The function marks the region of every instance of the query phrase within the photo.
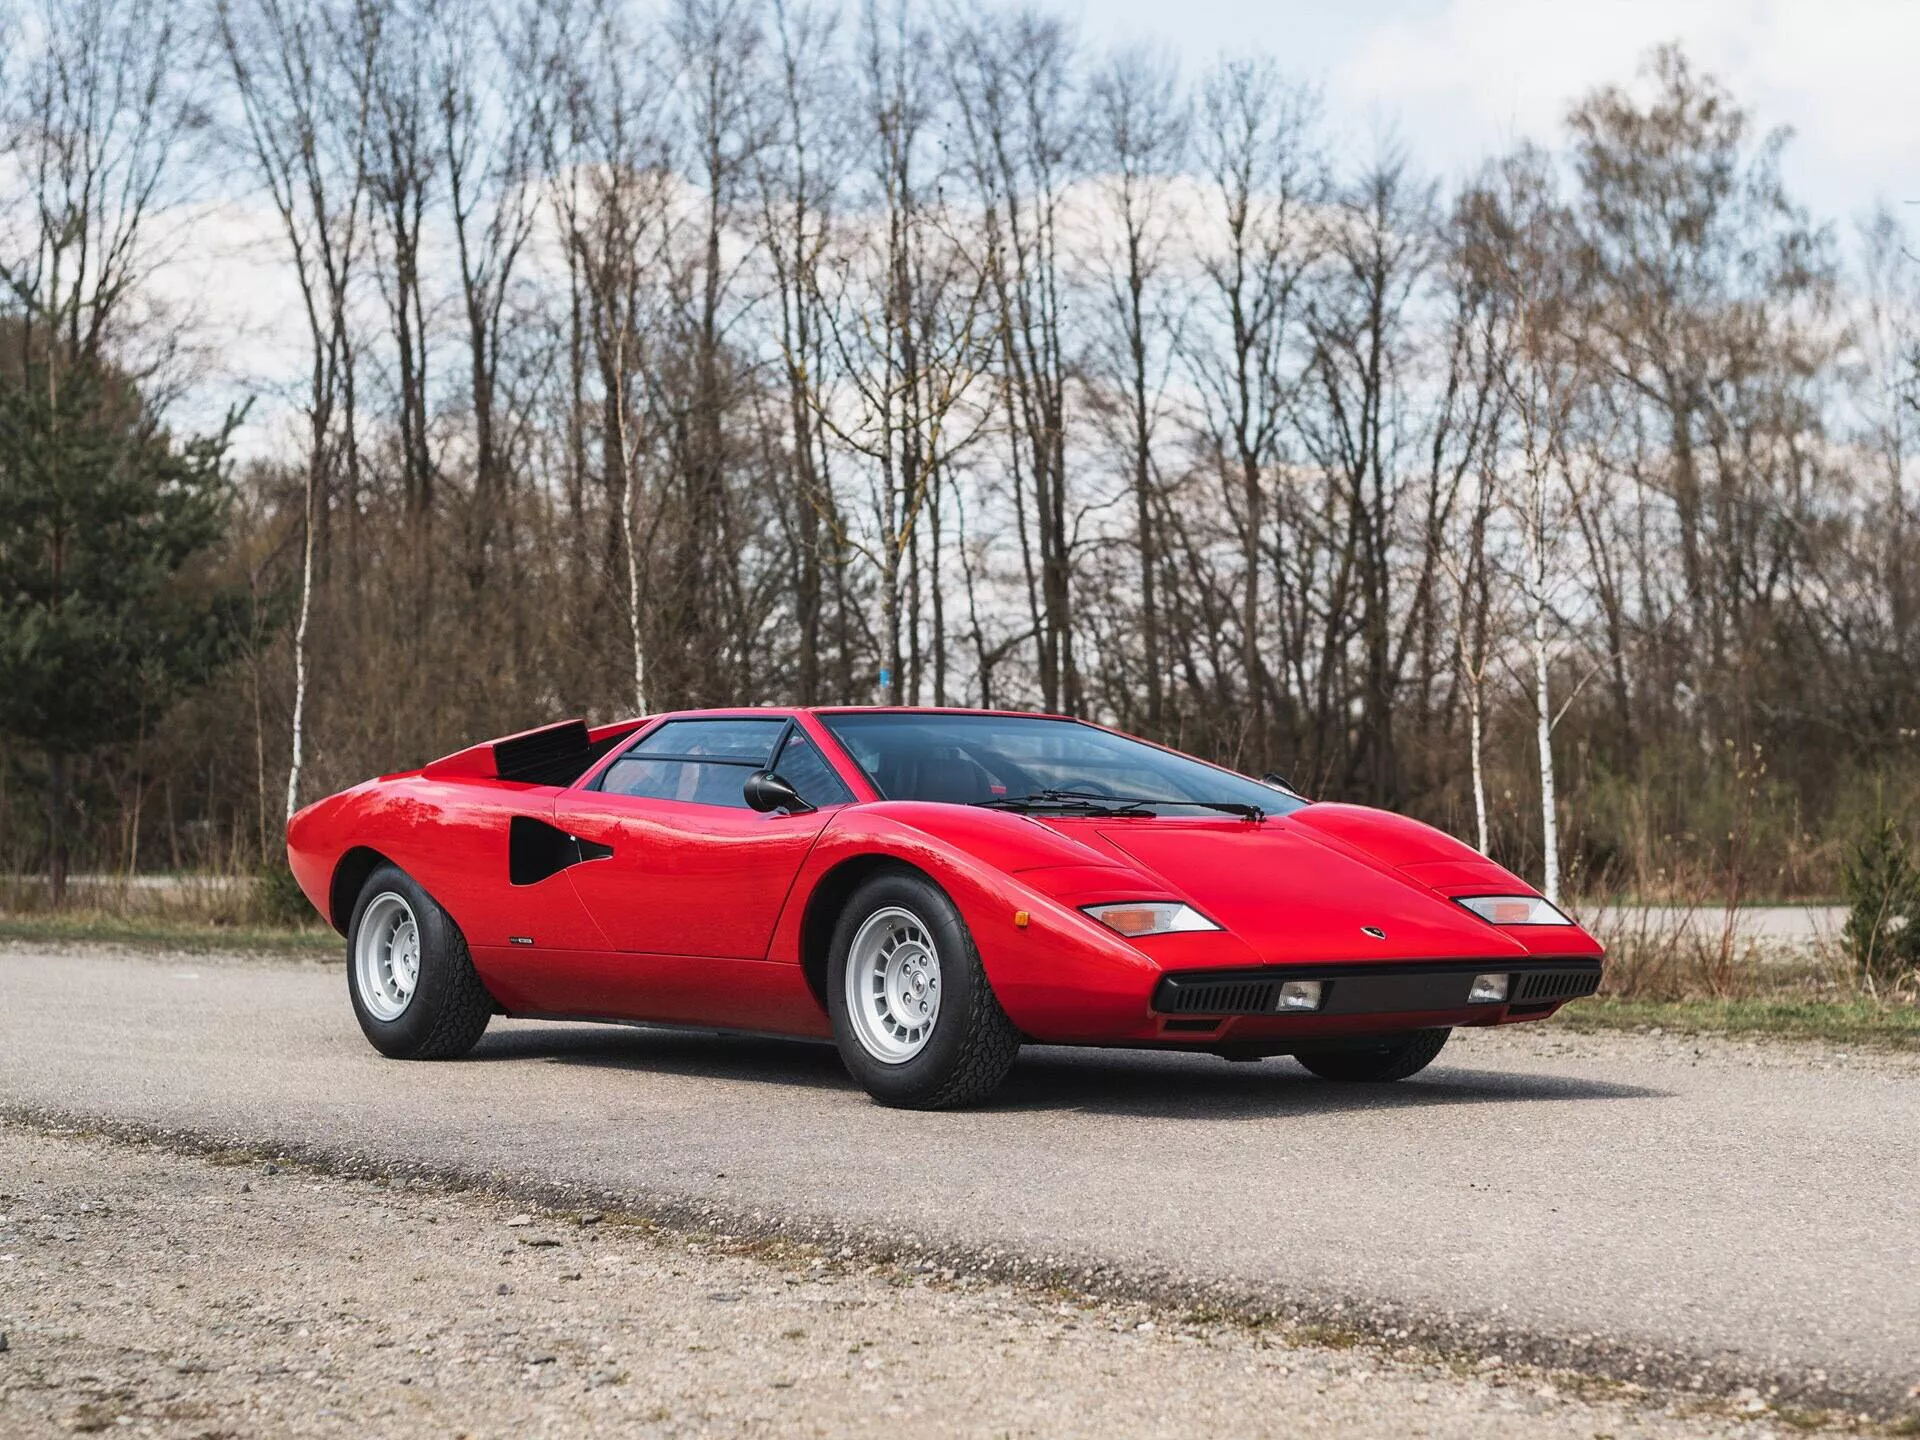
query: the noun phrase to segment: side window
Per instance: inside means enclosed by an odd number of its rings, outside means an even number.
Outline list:
[[[787,723],[784,718],[755,719],[672,720],[656,728],[635,745],[630,753],[690,758],[713,757],[763,767]]]
[[[833,769],[810,737],[796,728],[783,746],[772,768],[776,774],[794,788],[803,800],[817,808],[849,803],[854,799],[852,792]]]
[[[743,785],[748,775],[763,767],[786,723],[785,719],[672,720],[655,729],[611,764],[599,786],[606,793],[744,809]]]

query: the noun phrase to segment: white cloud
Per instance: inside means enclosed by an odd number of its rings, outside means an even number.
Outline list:
[[[1468,168],[1491,149],[1521,136],[1551,140],[1570,101],[1600,83],[1628,80],[1650,46],[1677,39],[1701,67],[1715,74],[1753,111],[1762,128],[1790,125],[1797,137],[1788,154],[1787,174],[1796,191],[1825,218],[1847,218],[1882,196],[1894,201],[1920,200],[1920,126],[1914,125],[1915,61],[1920,55],[1920,6],[1905,0],[1621,0],[1544,4],[1537,0],[1444,0],[1362,26],[1347,54],[1329,69],[1329,96],[1336,118],[1397,115],[1401,132],[1425,162],[1453,172]]]

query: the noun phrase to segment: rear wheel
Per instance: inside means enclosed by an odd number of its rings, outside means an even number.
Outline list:
[[[995,998],[968,930],[950,899],[928,879],[911,871],[889,870],[876,875],[857,888],[837,921],[829,956],[827,993],[835,1039],[846,1068],[880,1103],[909,1108],[946,1108],[979,1102],[1001,1083],[1017,1055],[1021,1037]]]
[[[1435,1028],[1363,1041],[1336,1049],[1319,1050],[1296,1055],[1296,1059],[1313,1074],[1328,1080],[1369,1083],[1404,1080],[1424,1069],[1439,1054],[1450,1036],[1450,1028]]]
[[[356,902],[348,936],[348,981],[351,1002],[365,1036],[385,1056],[408,1059],[454,1058],[467,1053],[482,1036],[495,1005],[473,966],[464,938],[450,916],[414,881],[397,867],[386,863],[370,874]]]

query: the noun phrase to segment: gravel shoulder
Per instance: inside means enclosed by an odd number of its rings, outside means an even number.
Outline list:
[[[453,1435],[1297,1435],[1473,1437],[1667,1437],[1798,1433],[1811,1418],[1751,1396],[1729,1402],[1660,1402],[1567,1377],[1485,1362],[1476,1370],[1372,1347],[1292,1343],[1272,1331],[1136,1305],[1064,1299],[1025,1287],[762,1247],[744,1253],[713,1235],[677,1234],[582,1212],[516,1213],[511,1204],[416,1183],[346,1179],[264,1161],[213,1163],[152,1147],[0,1125],[0,1430],[12,1438],[106,1432],[172,1437]]]

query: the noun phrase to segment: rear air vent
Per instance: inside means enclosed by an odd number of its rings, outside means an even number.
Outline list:
[[[578,778],[596,758],[587,727],[583,721],[575,719],[539,729],[493,744],[496,767],[499,779],[544,785],[565,786]]]
[[[1547,1002],[1578,998],[1593,994],[1598,988],[1600,975],[1597,968],[1577,971],[1541,971],[1517,975],[1517,991],[1511,998],[1514,1003]]]

